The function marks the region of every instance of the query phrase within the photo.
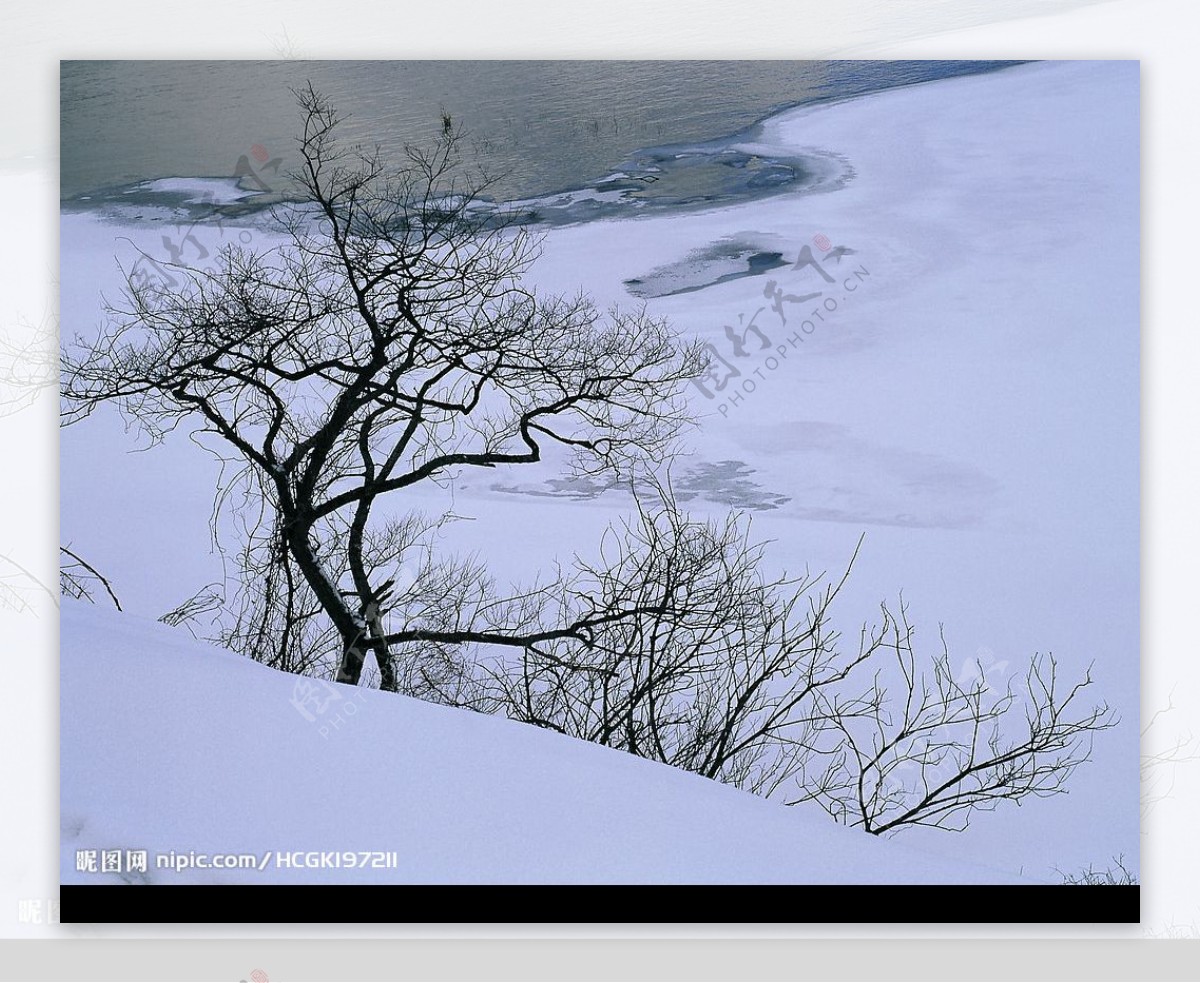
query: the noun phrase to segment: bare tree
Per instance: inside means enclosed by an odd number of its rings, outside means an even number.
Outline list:
[[[223,642],[276,668],[359,684],[368,653],[378,664],[382,688],[517,719],[639,755],[790,803],[816,802],[837,819],[878,834],[920,824],[960,829],[974,812],[1005,801],[1057,793],[1112,719],[1106,706],[1081,707],[1091,675],[1063,691],[1053,659],[1030,663],[1023,698],[952,678],[947,652],[919,659],[903,605],[845,647],[829,615],[845,579],[765,577],[762,550],[742,518],[693,520],[657,482],[688,419],[682,387],[705,369],[705,355],[643,310],[599,312],[587,297],[539,297],[522,279],[537,254],[537,240],[480,200],[483,179],[461,177],[458,131],[448,116],[432,151],[408,150],[401,167],[389,170],[379,152],[337,146],[338,115],[309,87],[297,94],[304,118],[297,181],[305,201],[276,211],[282,244],[265,252],[226,247],[213,271],[175,267],[179,283],[157,285],[128,275],[124,302],[112,308],[99,336],[64,352],[62,390],[67,424],[110,402],[157,440],[187,425],[225,464],[215,512],[233,517],[237,531],[235,607],[219,633]],[[406,492],[466,470],[535,464],[551,450],[567,453],[576,472],[622,482],[633,490],[637,514],[607,532],[598,554],[525,588],[500,587],[480,561],[443,556],[434,548],[439,528],[462,517],[404,507]],[[215,609],[222,593],[212,585],[163,618],[181,625]]]
[[[916,654],[904,604],[897,619],[884,605],[880,624],[864,626],[850,649],[832,626],[832,607],[851,571],[822,586],[822,577],[768,580],[762,575],[763,545],[750,540],[748,523],[733,514],[723,522],[690,519],[667,496],[655,508],[641,507],[636,519],[609,531],[598,563],[579,562],[564,591],[562,620],[583,620],[594,610],[620,611],[622,616],[591,625],[586,638],[560,637],[527,645],[516,660],[502,656],[481,665],[478,684],[459,702],[672,765],[793,805],[814,801],[839,821],[877,835],[919,825],[961,831],[974,811],[1062,791],[1071,773],[1090,756],[1093,736],[1116,722],[1106,705],[1084,705],[1091,673],[1063,691],[1054,659],[1034,658],[1027,670],[1022,693],[992,694],[984,675],[965,681],[953,677],[947,648],[925,658]]]
[[[156,440],[186,421],[237,467],[228,485],[263,503],[242,567],[260,579],[247,585],[260,606],[254,618],[289,661],[288,637],[312,640],[331,628],[341,650],[337,680],[357,684],[367,652],[375,653],[384,689],[398,686],[392,654],[408,646],[517,645],[581,634],[584,624],[540,626],[529,619],[541,609],[536,597],[500,597],[480,571],[466,569],[441,607],[450,620],[438,623],[390,606],[384,565],[403,559],[411,542],[376,519],[379,500],[459,470],[538,462],[548,444],[570,449],[579,470],[627,473],[664,457],[685,417],[681,386],[705,366],[699,345],[679,343],[665,323],[641,311],[601,313],[586,297],[538,297],[520,279],[536,255],[536,240],[478,203],[483,182],[462,177],[456,129],[448,118],[432,151],[408,150],[402,167],[390,170],[378,152],[337,146],[338,114],[310,87],[297,93],[303,114],[302,165],[294,176],[310,208],[277,213],[288,241],[266,254],[227,246],[212,274],[179,266],[177,288],[127,278],[125,304],[113,308],[101,336],[66,351],[62,385],[67,423],[113,401]]]
[[[1076,768],[1089,759],[1095,734],[1116,725],[1116,716],[1106,704],[1086,705],[1093,681],[1090,668],[1079,681],[1064,687],[1059,678],[1058,662],[1051,656],[1034,656],[1018,688],[1010,680],[1003,692],[993,691],[981,666],[974,678],[955,677],[944,638],[940,650],[922,659],[916,653],[906,607],[901,603],[897,617],[883,604],[881,625],[871,630],[873,651],[887,654],[893,665],[877,667],[868,688],[853,694],[819,692],[820,714],[827,723],[822,740],[814,749],[826,766],[820,774],[808,776],[794,801],[817,801],[837,820],[879,835],[908,825],[963,830],[975,811],[991,811],[1001,802],[1059,794]]]
[[[839,661],[827,611],[841,584],[820,588],[816,578],[766,580],[760,571],[763,547],[750,541],[748,524],[735,514],[722,522],[691,519],[666,497],[653,508],[640,502],[637,517],[609,530],[596,563],[581,561],[564,583],[561,620],[590,623],[586,637],[560,637],[526,645],[515,665],[509,659],[487,666],[476,707],[647,757],[766,794],[791,775],[818,723],[811,716],[816,690],[840,682],[870,651]],[[622,615],[600,622],[591,614],[615,610]]]

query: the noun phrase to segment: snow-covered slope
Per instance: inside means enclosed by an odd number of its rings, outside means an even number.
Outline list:
[[[1003,872],[944,860],[656,763],[517,723],[367,690],[338,687],[338,698],[298,699],[301,680],[193,640],[182,631],[78,602],[64,601],[62,616],[62,883],[137,881],[160,883],[382,882],[387,883],[999,883],[1019,880]],[[366,870],[278,868],[274,852],[394,851],[397,867]],[[156,870],[155,854],[270,854],[264,870]],[[77,871],[78,850],[148,850],[146,875]]]

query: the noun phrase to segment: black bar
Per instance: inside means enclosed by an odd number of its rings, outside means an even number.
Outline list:
[[[103,885],[63,885],[60,890],[61,922],[102,924],[153,923],[401,923],[705,923],[1016,924],[1136,924],[1140,919],[1140,885],[392,885]],[[395,907],[395,922],[378,918],[392,903]]]

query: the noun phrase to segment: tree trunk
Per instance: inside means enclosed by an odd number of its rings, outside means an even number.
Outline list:
[[[382,611],[376,601],[372,600],[365,607],[359,618],[362,627],[351,637],[343,636],[343,656],[336,680],[358,686],[368,650],[373,652],[380,672],[380,689],[389,692],[398,692],[398,682],[387,644],[384,640],[386,634],[382,621]]]
[[[343,657],[335,678],[337,682],[345,683],[356,687],[360,680],[366,654],[363,646],[362,633],[360,632],[347,640],[343,635]]]
[[[294,519],[285,524],[287,546],[317,599],[338,630],[343,642],[343,656],[335,680],[355,686],[359,681],[366,652],[368,628],[366,620],[353,614],[325,572],[308,539],[307,531],[302,529],[300,522]]]
[[[386,634],[382,621],[382,611],[376,610],[370,621],[371,630],[375,640],[373,647],[380,673],[380,690],[392,692],[398,692],[398,683],[388,646],[384,639]]]

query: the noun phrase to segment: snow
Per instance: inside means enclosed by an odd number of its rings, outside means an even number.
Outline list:
[[[344,695],[305,715],[293,703],[299,677],[277,672],[143,619],[66,600],[62,610],[62,883],[117,883],[134,875],[77,872],[76,850],[147,850],[150,858],[145,883],[943,883],[1007,883],[1021,880],[1003,871],[945,860],[811,817],[723,785],[630,755],[513,722],[372,691],[336,687]],[[397,869],[275,868],[274,851],[384,851],[397,853]],[[155,855],[273,853],[264,870],[156,870]]]
[[[241,188],[239,180],[234,178],[162,178],[142,183],[136,187],[140,191],[161,194],[184,195],[191,196],[184,199],[184,203],[190,204],[206,203],[216,205],[233,203],[261,194],[258,190]]]
[[[1040,876],[1138,853],[1138,271],[1138,68],[1136,63],[1062,62],[1024,66],[780,113],[739,149],[837,155],[854,169],[854,179],[827,194],[773,196],[722,208],[580,224],[550,231],[532,278],[543,291],[589,291],[601,306],[638,304],[623,283],[730,238],[794,260],[818,235],[849,248],[830,287],[810,269],[780,269],[646,302],[683,332],[710,340],[755,388],[738,400],[691,395],[703,423],[690,437],[692,474],[737,473],[752,486],[697,480],[693,509],[718,513],[741,498],[771,505],[755,512],[754,528],[777,568],[842,571],[862,531],[867,539],[836,613],[847,636],[902,589],[922,645],[934,644],[943,623],[955,668],[981,660],[999,685],[1038,651],[1053,651],[1068,676],[1095,662],[1098,693],[1122,715],[1121,727],[1098,738],[1094,762],[1072,778],[1070,795],[977,817],[965,836],[913,831],[903,839],[958,864],[979,859]],[[285,798],[298,842],[388,850],[343,816],[357,815],[367,788],[401,810],[418,798],[448,831],[479,833],[435,858],[451,879],[460,856],[498,855],[495,877],[517,877],[539,840],[502,811],[544,808],[562,871],[573,871],[594,811],[672,831],[655,842],[683,852],[653,857],[649,839],[626,844],[647,876],[726,877],[711,849],[692,854],[691,823],[718,837],[721,815],[763,824],[762,854],[738,836],[727,842],[747,878],[861,877],[870,850],[901,850],[800,814],[600,749],[567,746],[551,735],[403,701],[404,713],[385,713],[387,697],[365,692],[362,712],[325,744],[288,703],[288,689],[256,665],[208,651],[206,669],[221,665],[221,689],[175,652],[198,651],[163,630],[128,634],[70,611],[64,615],[64,661],[75,644],[119,647],[131,693],[144,684],[130,666],[167,677],[133,707],[86,666],[75,670],[126,712],[105,719],[113,750],[134,748],[163,780],[177,830],[154,826],[151,794],[130,774],[118,796],[86,783],[90,737],[69,720],[102,712],[64,668],[63,805],[92,825],[93,837],[155,835],[167,848],[252,841],[269,794]],[[104,412],[62,433],[62,539],[112,578],[127,611],[153,619],[222,574],[207,525],[218,467],[182,435],[142,455],[116,413]],[[463,475],[455,482],[453,509],[476,520],[445,526],[445,549],[480,552],[497,576],[528,579],[577,550],[588,554],[606,524],[629,510],[629,499],[615,491],[585,502],[547,495],[559,473],[548,465]],[[64,335],[96,323],[101,291],[115,296],[113,256],[156,251],[162,227],[114,225],[75,211],[61,222]],[[486,757],[494,737],[498,756],[520,744],[560,786],[508,770],[515,792],[484,802],[449,777],[492,778],[449,748]],[[789,294],[825,290],[839,305],[823,322],[785,303],[786,326],[762,292],[769,279]],[[744,325],[757,311],[771,349],[732,356],[723,327]],[[219,715],[197,735],[173,728],[160,699],[179,715],[206,704]],[[433,486],[408,493],[400,507],[449,508],[445,490]],[[379,783],[379,749],[403,760],[394,788]],[[781,846],[798,826],[820,847],[799,858]],[[241,689],[268,678],[282,689],[263,706]],[[438,750],[448,729],[486,739]],[[274,727],[303,728],[309,744],[276,740]],[[245,787],[239,751],[270,791]],[[338,747],[338,768],[310,766],[325,746]],[[448,769],[445,780],[421,766],[416,747]],[[194,234],[211,248],[229,231],[198,227]],[[607,877],[631,876],[620,858],[606,859]],[[205,772],[211,751],[234,773]],[[607,799],[626,780],[649,788]],[[566,757],[591,769],[568,777]],[[849,270],[870,271],[850,292]]]

